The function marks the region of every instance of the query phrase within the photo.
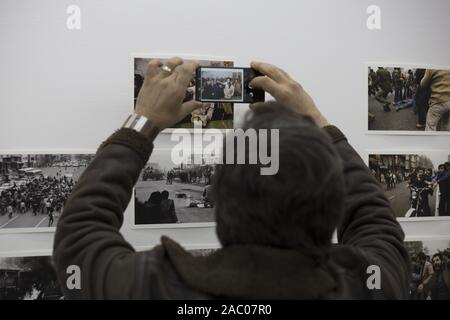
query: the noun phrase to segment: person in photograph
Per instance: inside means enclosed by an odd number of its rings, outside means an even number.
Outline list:
[[[392,80],[391,73],[386,69],[382,67],[378,67],[378,69],[376,73],[378,81],[376,85],[381,89],[376,93],[375,98],[375,99],[383,105],[383,109],[386,113],[387,112],[391,111],[390,104],[391,106],[391,102],[387,100],[388,95],[392,92]]]
[[[214,198],[211,184],[207,180],[206,185],[203,191],[202,198],[204,202],[206,207],[214,207]]]
[[[153,149],[153,142],[160,131],[169,127],[202,105],[196,101],[182,102],[185,90],[198,63],[185,63],[179,57],[167,60],[165,69],[158,60],[149,64],[145,82],[139,94],[135,112],[147,122],[144,131],[126,125],[117,131],[98,148],[95,158],[84,172],[67,202],[56,229],[53,254],[59,279],[66,298],[71,299],[371,299],[406,299],[409,295],[410,265],[409,256],[404,244],[404,234],[382,189],[356,151],[352,148],[343,132],[329,123],[300,84],[279,68],[265,63],[252,63],[251,67],[264,75],[253,79],[250,85],[268,92],[276,101],[253,104],[242,125],[243,130],[278,129],[279,169],[272,175],[261,175],[264,163],[246,164],[225,163],[217,165],[211,187],[216,217],[216,232],[222,247],[208,257],[195,258],[175,241],[165,236],[152,250],[136,252],[120,233],[124,213],[133,194],[133,188]],[[69,276],[66,268],[71,265],[78,265],[83,273],[80,290],[69,290],[65,285]],[[371,290],[367,284],[371,275],[367,270],[372,265],[378,266],[381,288]],[[332,244],[333,234],[337,235],[337,244]],[[234,148],[226,148],[225,153],[234,152]],[[250,157],[248,147],[243,158]],[[257,135],[258,144],[264,143]]]
[[[232,99],[234,95],[235,91],[235,88],[230,78],[227,78],[226,82],[224,85],[224,98],[228,100]]]
[[[214,99],[213,82],[213,80],[208,78],[203,80],[202,81],[203,86],[202,97],[205,99]]]
[[[429,101],[431,93],[431,90],[429,86],[425,87],[421,86],[421,81],[425,74],[425,69],[416,69],[414,74],[415,82],[415,91],[413,100],[414,102],[414,109],[417,113],[418,119],[417,126],[416,124],[417,129],[425,129],[426,125],[426,119],[429,107]]]
[[[431,260],[433,269],[433,273],[430,279],[426,289],[430,296],[431,300],[450,300],[450,266],[448,258],[445,254],[441,253],[437,253],[433,255]]]
[[[239,78],[235,78],[233,82],[234,90],[235,91],[234,94],[236,97],[240,99],[242,96],[242,87],[241,82]]]
[[[429,198],[432,193],[432,189],[430,186],[431,182],[427,180],[427,178],[424,169],[419,169],[416,176],[412,175],[410,184],[417,189],[418,197],[419,204],[417,210],[418,216],[432,216],[429,202]]]
[[[440,195],[439,200],[439,216],[450,216],[450,172],[445,164],[440,164],[438,167],[438,172],[436,182],[439,186],[439,191]]]
[[[376,85],[378,81],[377,78],[377,76],[374,70],[370,67],[369,66],[368,77],[368,92],[369,96],[374,95],[376,94],[377,90]]]
[[[404,80],[403,75],[401,68],[395,67],[392,73],[392,80],[394,87],[394,105],[398,104],[403,100],[403,96],[402,92],[404,84]]]
[[[429,87],[430,89],[429,109],[426,118],[426,131],[435,131],[438,129],[438,125],[445,130],[450,130],[450,122],[449,118],[450,106],[450,70],[439,70],[427,69],[420,83],[420,88],[425,88]]]
[[[202,103],[202,107],[191,112],[191,122],[192,122],[194,126],[207,127],[209,121],[212,120],[215,108],[215,104],[213,103]]]
[[[406,95],[405,99],[409,99],[413,98],[413,94],[415,86],[415,80],[413,71],[410,68],[407,73],[406,86]]]
[[[177,214],[176,214],[174,201],[171,199],[169,199],[169,191],[165,190],[161,192],[161,199],[162,197],[161,204],[161,208],[162,212],[166,217],[166,222],[169,223],[177,223],[178,221]]]
[[[219,100],[225,99],[224,98],[224,83],[221,79],[215,78],[214,77],[213,87],[213,91],[214,99]]]
[[[418,274],[419,275],[417,288],[416,293],[413,298],[415,300],[425,300],[427,297],[427,291],[428,285],[434,272],[432,264],[427,260],[427,256],[423,252],[419,252],[417,256],[417,260]]]
[[[161,192],[157,191],[153,191],[150,195],[148,200],[144,204],[143,213],[139,219],[140,224],[148,224],[165,223],[167,222],[165,213],[163,211],[161,203],[162,203],[162,197]]]
[[[51,210],[48,214],[49,221],[48,223],[48,227],[51,227],[53,225],[54,221],[54,217],[53,210]]]

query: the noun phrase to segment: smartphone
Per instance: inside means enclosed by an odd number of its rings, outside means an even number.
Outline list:
[[[203,102],[214,102],[237,103],[248,103],[263,102],[265,99],[265,92],[260,89],[250,88],[249,84],[252,79],[263,74],[251,68],[221,67],[200,67],[196,70],[195,83],[195,100]]]

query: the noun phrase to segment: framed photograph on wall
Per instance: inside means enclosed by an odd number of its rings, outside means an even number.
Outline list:
[[[37,153],[22,153],[0,154],[0,233],[15,232],[53,232],[66,201],[79,178],[94,157],[93,151],[82,153],[51,153],[45,152]]]
[[[162,132],[169,132],[175,128],[193,128],[195,124],[207,129],[234,129],[234,104],[230,102],[209,102],[203,104],[202,108],[195,110],[171,128],[166,129]],[[140,89],[144,83],[147,67],[149,62],[154,59],[158,59],[163,63],[168,60],[171,56],[154,54],[136,54],[132,56],[133,67],[132,65],[133,75],[133,108],[134,108]],[[181,56],[185,62],[194,61],[198,61],[201,67],[234,67],[234,62],[232,58],[218,57],[196,57],[192,56],[186,57]],[[184,102],[195,99],[195,90],[196,86],[194,73],[191,81],[185,95]],[[213,87],[216,94],[219,97],[224,95],[224,85],[227,79],[215,79]],[[240,88],[242,85],[242,79],[231,79],[237,82],[241,81]],[[180,56],[174,54],[173,56]]]
[[[368,165],[373,175],[379,182],[384,191],[386,196],[390,202],[396,216],[400,221],[417,220],[429,220],[450,219],[450,150],[446,151],[440,150],[435,150],[431,151],[399,152],[384,151],[382,152],[370,152],[368,158]]]
[[[59,285],[51,256],[47,256],[7,257],[0,257],[0,300],[60,300],[65,299]]]
[[[405,64],[369,63],[366,70],[368,82],[367,101],[367,113],[368,133],[381,134],[437,135],[450,135],[450,67],[446,67]]]
[[[450,237],[446,238],[434,238],[423,237],[421,238],[408,238],[405,242],[405,246],[411,259],[410,292],[410,299],[415,300],[450,300]]]
[[[152,153],[149,160],[142,171],[135,186],[134,213],[132,222],[133,228],[167,228],[190,227],[209,227],[214,226],[214,202],[211,192],[211,183],[215,170],[215,166],[219,160],[220,154],[206,153],[204,148],[186,148],[176,149],[180,146],[179,142],[170,140],[167,133],[155,140],[155,148]]]

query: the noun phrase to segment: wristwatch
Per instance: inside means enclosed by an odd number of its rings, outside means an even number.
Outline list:
[[[127,119],[121,128],[127,128],[135,130],[143,135],[151,141],[153,141],[156,137],[160,131],[158,127],[152,123],[153,122],[144,116],[134,113],[127,118]]]

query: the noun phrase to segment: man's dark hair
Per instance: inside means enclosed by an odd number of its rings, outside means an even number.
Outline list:
[[[166,190],[165,190],[161,192],[161,197],[163,200],[167,200],[169,197],[169,192]]]
[[[439,258],[442,262],[444,259],[443,254],[442,252],[438,252],[433,255],[431,260],[432,260],[436,257],[440,257]]]
[[[261,103],[253,112],[248,113],[242,129],[279,129],[279,171],[274,175],[260,175],[261,164],[247,164],[243,165],[223,164],[216,167],[212,191],[216,200],[217,235],[222,245],[245,244],[254,244],[285,248],[299,249],[312,255],[322,255],[331,244],[331,239],[343,209],[344,193],[344,181],[341,161],[328,135],[321,129],[315,125],[312,119],[293,112],[276,102]]]
[[[159,191],[154,191],[156,192],[152,192],[149,198],[148,202],[155,205],[160,204],[162,199],[161,194]]]

